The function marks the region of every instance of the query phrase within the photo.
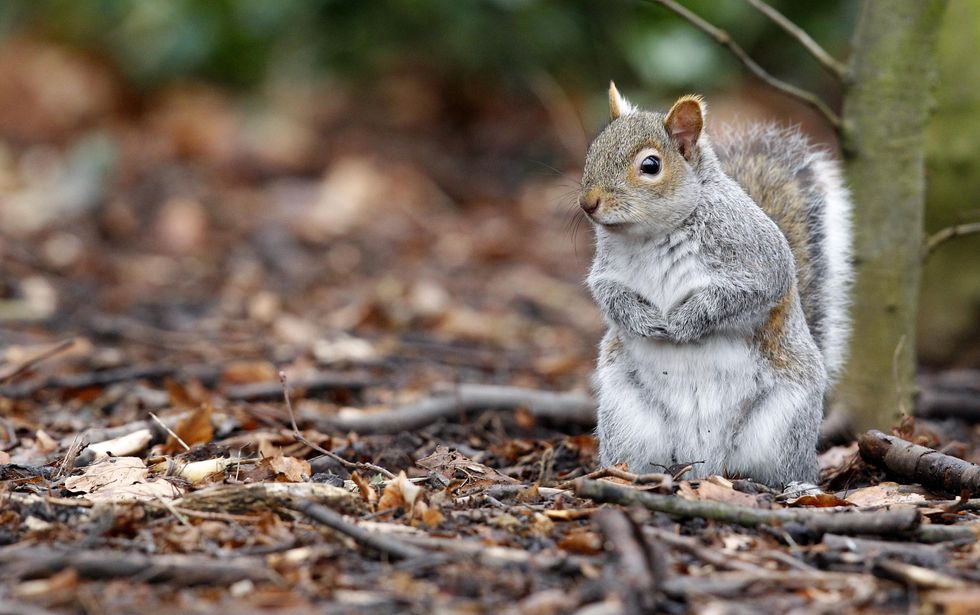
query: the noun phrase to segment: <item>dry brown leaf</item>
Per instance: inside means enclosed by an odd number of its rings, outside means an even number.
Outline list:
[[[272,469],[279,475],[286,478],[290,482],[303,482],[307,481],[312,473],[310,465],[308,461],[289,456],[279,455],[271,458],[270,463]]]
[[[213,438],[214,431],[211,422],[211,416],[213,412],[213,408],[210,403],[203,403],[190,415],[181,420],[173,430],[188,446],[210,442]],[[183,447],[171,435],[163,449],[165,453],[174,453],[183,451]]]
[[[697,489],[688,481],[682,481],[679,486],[678,495],[686,499],[718,501],[746,507],[756,508],[760,505],[753,495],[737,491],[730,486],[731,482],[721,477],[712,476],[698,482]]]
[[[278,372],[274,365],[267,361],[235,361],[226,366],[222,373],[221,379],[223,384],[238,385],[265,382],[274,382],[278,380]]]
[[[362,500],[372,506],[378,501],[378,497],[377,493],[370,485],[367,480],[362,477],[359,473],[355,471],[351,474],[351,479],[357,487],[360,493]]]
[[[70,491],[87,494],[87,499],[93,501],[105,500],[112,501],[139,500],[151,500],[159,498],[171,499],[180,495],[180,489],[163,479],[153,480],[149,478],[149,471],[141,459],[134,457],[118,457],[105,460],[87,467],[82,475],[69,477],[65,482],[65,488]]]
[[[423,502],[419,502],[419,508],[424,507],[421,517],[423,523],[430,528],[435,528],[445,521],[445,517],[439,508],[433,505],[427,505]]]
[[[858,444],[856,441],[846,446],[835,446],[828,449],[818,456],[818,465],[821,472],[838,469],[854,460],[858,454]]]
[[[404,471],[401,471],[396,478],[388,482],[378,503],[378,511],[400,508],[404,510],[410,519],[414,517],[416,504],[423,495],[422,488],[412,484],[407,477]]]
[[[833,494],[827,493],[823,493],[815,495],[805,495],[788,503],[792,506],[827,507],[852,506],[851,502],[839,498]]]
[[[556,521],[573,521],[588,518],[598,509],[593,507],[580,509],[560,509],[556,510],[552,509],[543,511],[549,519]]]
[[[600,535],[594,531],[586,530],[576,530],[568,533],[558,542],[558,547],[563,550],[572,553],[586,555],[594,555],[600,553],[603,549],[603,541]]]
[[[876,506],[896,504],[912,504],[926,500],[925,491],[918,487],[907,485],[901,485],[891,482],[883,482],[878,485],[862,488],[846,494],[846,501],[856,506]]]
[[[59,446],[57,441],[56,441],[43,430],[39,429],[35,434],[36,448],[43,453],[50,453],[58,449]]]
[[[169,396],[171,405],[176,408],[188,410],[198,408],[207,398],[199,395],[200,391],[192,391],[187,387],[180,383],[171,379],[166,379],[165,384]]]
[[[471,480],[487,480],[497,483],[518,483],[516,479],[505,475],[487,466],[472,460],[458,452],[445,446],[439,446],[432,454],[416,461],[416,465],[425,469],[437,472],[448,478],[456,478],[460,474]]]

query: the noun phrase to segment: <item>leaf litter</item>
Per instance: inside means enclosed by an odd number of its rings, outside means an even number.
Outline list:
[[[0,178],[11,199],[0,211],[0,342],[0,601],[26,613],[262,611],[555,613],[892,611],[969,612],[978,601],[978,494],[930,492],[886,471],[850,441],[821,454],[821,484],[792,498],[738,477],[685,478],[683,467],[639,476],[626,467],[597,468],[597,444],[578,408],[541,414],[534,396],[468,409],[451,406],[468,384],[546,391],[586,393],[602,324],[581,283],[588,265],[589,237],[568,232],[573,203],[560,201],[575,178],[533,176],[490,161],[527,160],[558,144],[546,111],[505,91],[470,101],[452,139],[437,124],[407,129],[367,122],[341,92],[326,87],[314,108],[270,109],[306,135],[325,135],[324,148],[307,139],[244,139],[237,128],[250,125],[249,106],[210,86],[176,87],[123,105],[122,85],[97,60],[68,61],[47,43],[26,40],[3,50],[29,62],[48,56],[71,74],[87,111],[81,118],[49,118],[27,107],[0,141]],[[897,428],[901,438],[974,463],[980,460],[980,431],[963,421],[908,421]],[[405,410],[425,419],[396,432],[343,429],[345,418]],[[302,441],[293,433],[278,374],[287,371]],[[420,103],[396,98],[368,111],[377,118]],[[23,85],[15,73],[0,85],[6,101]],[[113,160],[112,182],[87,164]],[[349,118],[338,133],[336,111]]]

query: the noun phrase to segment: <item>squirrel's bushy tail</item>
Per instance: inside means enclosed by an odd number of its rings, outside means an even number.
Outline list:
[[[725,172],[740,184],[778,226],[787,238],[795,258],[802,306],[811,332],[824,357],[826,369],[831,381],[835,379],[846,357],[850,328],[848,313],[849,295],[853,275],[851,260],[851,199],[842,181],[839,165],[828,152],[814,146],[797,130],[770,125],[760,125],[720,132],[725,138],[715,141],[715,148]]]

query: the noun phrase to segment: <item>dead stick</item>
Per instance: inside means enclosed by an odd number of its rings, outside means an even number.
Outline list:
[[[6,383],[24,373],[40,363],[72,347],[75,343],[74,339],[65,340],[25,361],[12,371],[4,375],[0,376],[0,384]]]
[[[727,503],[704,500],[688,500],[673,496],[661,495],[620,486],[609,482],[578,479],[575,483],[576,495],[597,501],[628,505],[641,505],[651,510],[685,518],[701,518],[751,527],[762,525],[779,525],[790,522],[800,523],[817,534],[831,533],[846,534],[900,534],[915,530],[920,522],[920,513],[913,508],[890,510],[870,513],[864,512],[830,512],[822,510],[782,509],[759,509],[736,506]]]
[[[308,396],[316,393],[339,390],[359,391],[372,384],[372,380],[368,375],[358,372],[351,373],[337,372],[320,372],[292,383],[292,389],[304,391]],[[274,382],[262,382],[231,386],[224,388],[222,392],[225,398],[235,401],[249,401],[272,400],[278,397],[281,393],[281,386]]]
[[[421,428],[442,419],[454,418],[460,414],[467,414],[483,410],[525,407],[536,417],[587,425],[595,424],[595,403],[588,395],[570,392],[551,392],[517,387],[474,384],[462,384],[451,394],[431,397],[407,406],[379,412],[344,415],[329,418],[326,424],[335,429],[360,433],[397,433]]]
[[[185,443],[181,437],[168,426],[158,417],[152,412],[148,412],[153,421],[157,423],[162,428],[171,436],[183,447],[185,451],[190,451],[190,447]]]
[[[245,579],[268,582],[278,580],[278,575],[265,567],[264,560],[257,558],[237,557],[233,560],[217,560],[205,557],[185,555],[149,555],[138,553],[109,550],[87,550],[71,551],[55,548],[15,545],[0,549],[0,569],[5,579],[34,577],[53,574],[67,568],[73,568],[80,576],[91,579],[102,579],[138,576],[142,579],[154,582],[168,582],[180,585],[226,584]]]
[[[393,473],[375,464],[358,462],[352,462],[341,457],[335,453],[327,450],[311,442],[304,437],[298,428],[288,391],[288,383],[286,375],[284,371],[280,371],[279,375],[282,392],[290,419],[294,437],[299,441],[316,451],[336,461],[348,469],[356,469],[373,471],[381,474],[390,479],[396,477]]]
[[[606,546],[616,554],[617,573],[613,578],[616,592],[626,607],[626,612],[638,613],[655,611],[658,602],[657,591],[666,568],[663,555],[652,553],[655,543],[648,542],[637,524],[624,511],[611,508],[604,508],[596,512],[594,519],[605,538]]]
[[[342,515],[328,508],[306,501],[298,501],[289,506],[294,510],[303,514],[315,521],[350,537],[360,544],[384,554],[400,559],[408,559],[420,557],[426,554],[426,551],[405,543],[391,536],[370,531],[346,520]]]
[[[969,462],[876,430],[871,430],[859,437],[859,447],[862,458],[869,463],[886,468],[900,477],[920,483],[927,488],[941,491],[953,495],[961,495],[965,490],[971,494],[980,494],[980,466]]]

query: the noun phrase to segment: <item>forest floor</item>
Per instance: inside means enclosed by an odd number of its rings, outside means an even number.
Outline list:
[[[248,105],[207,86],[186,86],[136,98],[97,64],[25,41],[2,49],[0,101],[0,461],[0,613],[395,612],[631,613],[636,612],[973,612],[980,600],[978,471],[953,459],[980,462],[980,428],[962,420],[938,418],[948,398],[977,404],[976,372],[954,371],[925,378],[934,420],[904,421],[896,435],[940,452],[912,453],[945,464],[931,475],[905,473],[881,447],[902,448],[874,436],[823,451],[820,492],[783,494],[743,479],[685,479],[686,467],[638,477],[626,468],[598,469],[588,382],[602,323],[581,282],[590,257],[589,232],[572,208],[575,180],[549,168],[574,168],[584,137],[562,142],[551,135],[568,101],[550,98],[532,108],[506,93],[454,98],[417,74],[393,77],[365,104],[356,89],[275,89]]]

